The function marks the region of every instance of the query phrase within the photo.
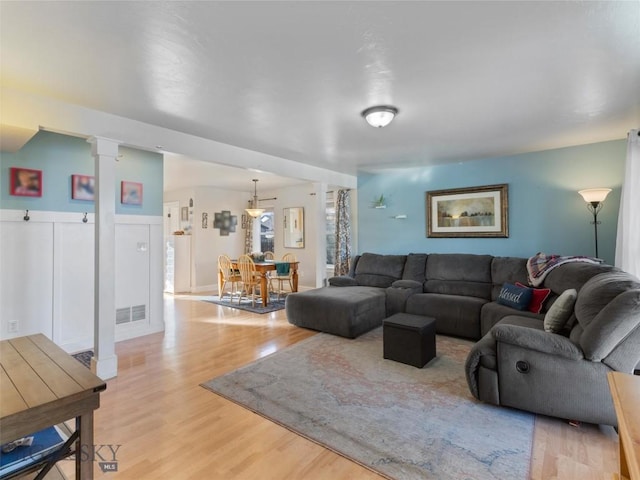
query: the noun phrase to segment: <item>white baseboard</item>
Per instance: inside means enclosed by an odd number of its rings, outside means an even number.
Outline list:
[[[211,284],[213,285],[208,285],[193,287],[191,289],[191,293],[201,293],[211,291],[216,291],[217,293],[218,288],[218,284]]]

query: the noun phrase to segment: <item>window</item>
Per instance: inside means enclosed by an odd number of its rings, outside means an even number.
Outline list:
[[[265,211],[260,217],[260,251],[263,252],[269,251],[274,252],[274,211]]]

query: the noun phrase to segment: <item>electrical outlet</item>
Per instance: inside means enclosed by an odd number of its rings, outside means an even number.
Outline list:
[[[304,272],[301,270],[298,271],[298,276],[301,277],[305,276],[304,275]]]
[[[19,330],[18,325],[18,320],[10,320],[8,323],[8,333],[18,333]]]

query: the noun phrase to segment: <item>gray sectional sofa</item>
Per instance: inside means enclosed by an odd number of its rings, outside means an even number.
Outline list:
[[[615,424],[615,417],[605,374],[612,370],[633,373],[635,366],[640,364],[640,280],[611,266],[578,262],[561,265],[549,272],[541,286],[552,290],[540,313],[514,309],[496,301],[504,284],[527,283],[526,258],[463,254],[429,254],[383,255],[365,253],[353,259],[349,275],[329,279],[330,286],[289,295],[286,301],[287,319],[294,325],[352,338],[382,324],[383,319],[399,312],[436,318],[436,333],[478,340],[467,358],[466,373],[470,391],[480,400],[548,415],[595,423]],[[575,308],[562,333],[551,333],[544,330],[544,318],[561,294],[571,288],[577,291]]]
[[[612,266],[581,263],[570,263],[559,267],[549,273],[543,286],[552,289],[542,314],[516,310],[495,302],[504,283],[527,283],[526,258],[465,254],[428,254],[384,255],[365,253],[354,258],[348,276],[329,278],[329,286],[287,296],[286,309],[288,321],[295,325],[346,337],[353,338],[382,324],[383,319],[395,313],[401,312],[435,317],[437,333],[478,340],[504,317],[515,314],[543,320],[546,311],[563,291],[570,288],[578,289],[590,278],[597,274],[614,270]]]

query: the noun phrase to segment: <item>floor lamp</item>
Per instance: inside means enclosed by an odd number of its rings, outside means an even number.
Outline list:
[[[595,257],[598,258],[598,240],[597,227],[598,223],[597,216],[603,205],[604,200],[611,191],[611,189],[605,188],[595,188],[593,189],[589,189],[581,190],[578,192],[586,202],[588,210],[592,213],[593,217],[594,230],[595,246]]]

